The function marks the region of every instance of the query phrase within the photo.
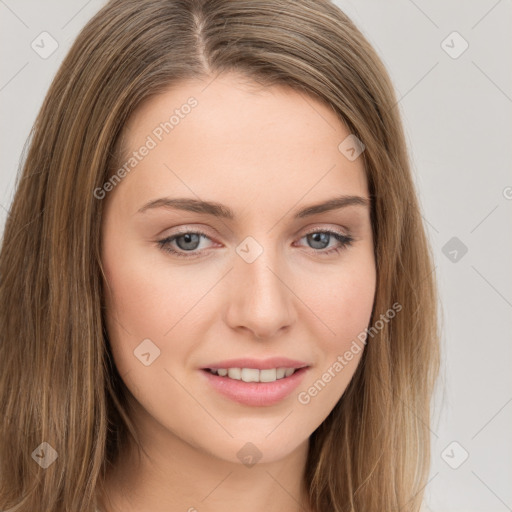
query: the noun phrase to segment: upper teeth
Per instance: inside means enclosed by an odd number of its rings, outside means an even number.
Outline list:
[[[296,368],[283,368],[263,369],[263,370],[248,368],[234,368],[224,369],[221,368],[217,369],[210,369],[211,372],[220,376],[226,376],[232,379],[238,380],[242,380],[245,382],[272,382],[282,378],[291,376],[295,372]]]

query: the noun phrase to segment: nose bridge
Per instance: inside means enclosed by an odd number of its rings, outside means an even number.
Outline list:
[[[272,237],[267,236],[265,246],[254,238],[249,236],[240,243],[236,249],[237,256],[232,277],[234,284],[232,289],[230,309],[230,321],[232,327],[244,327],[252,330],[256,337],[266,337],[271,336],[281,328],[292,323],[292,312],[291,293],[285,284],[286,280],[285,272],[283,262],[283,256],[276,247],[273,247],[270,241]]]

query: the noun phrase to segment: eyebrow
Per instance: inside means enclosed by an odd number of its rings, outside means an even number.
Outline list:
[[[210,215],[221,218],[232,220],[236,217],[234,213],[228,206],[215,202],[205,201],[188,198],[172,198],[164,197],[149,202],[139,209],[139,213],[144,213],[151,209],[159,208],[183,210],[197,213]],[[321,203],[310,205],[298,211],[293,217],[297,219],[303,218],[330,211],[341,209],[350,206],[361,206],[367,208],[371,205],[369,199],[360,196],[346,195],[333,198]]]

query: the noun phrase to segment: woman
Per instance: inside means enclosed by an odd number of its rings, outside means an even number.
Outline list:
[[[429,467],[429,405],[438,365],[436,286],[393,89],[383,65],[365,38],[338,8],[326,0],[272,1],[112,0],[87,24],[66,57],[41,108],[6,227],[0,259],[0,405],[0,508],[21,511],[131,511],[198,510],[419,511]]]

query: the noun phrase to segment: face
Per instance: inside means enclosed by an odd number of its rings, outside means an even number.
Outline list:
[[[115,365],[135,400],[134,419],[142,431],[158,430],[161,442],[184,443],[214,458],[239,463],[252,456],[263,462],[275,461],[299,448],[330,413],[351,380],[362,354],[358,336],[369,324],[375,292],[376,274],[367,184],[362,158],[349,159],[337,147],[351,134],[330,109],[313,99],[285,87],[259,88],[230,73],[217,78],[206,88],[206,82],[189,81],[144,103],[125,126],[124,147],[127,158],[119,165],[121,181],[107,183],[102,238],[102,257],[106,281],[107,326]],[[314,207],[344,196],[362,198],[333,204],[337,208]]]

